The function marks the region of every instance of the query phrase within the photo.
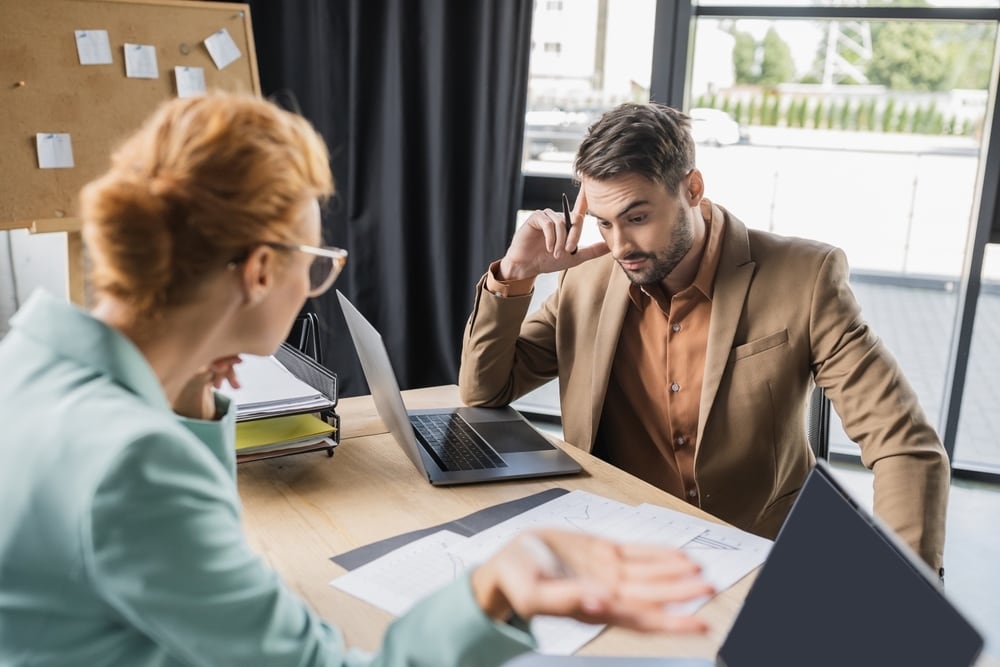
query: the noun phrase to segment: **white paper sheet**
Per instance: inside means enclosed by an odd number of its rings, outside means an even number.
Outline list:
[[[703,531],[681,546],[681,550],[702,567],[702,576],[720,592],[730,587],[764,562],[772,545],[772,541],[732,527],[701,519],[659,506],[645,504],[640,506],[662,516],[664,520],[680,522]],[[693,613],[712,598],[704,597],[671,607],[675,612],[688,614]]]
[[[484,561],[516,535],[524,530],[546,527],[589,532],[614,540],[651,543],[679,548],[704,531],[703,527],[683,523],[670,516],[656,512],[649,506],[632,506],[584,491],[575,490],[536,507],[479,533],[456,549],[456,553],[471,564]]]
[[[205,45],[218,69],[223,69],[236,60],[240,58],[242,54],[226,28],[222,28],[204,40]]]
[[[133,78],[155,79],[159,77],[156,50],[154,46],[129,43],[125,43],[123,48],[125,57],[126,77]]]
[[[71,168],[75,166],[72,148],[71,137],[69,133],[36,133],[36,146],[38,162],[41,169],[64,168]]]
[[[192,97],[205,94],[206,89],[204,69],[200,67],[183,67],[179,66],[174,68],[175,79],[178,97],[183,98]]]
[[[330,585],[372,604],[397,616],[404,614],[420,599],[453,581],[467,569],[465,564],[449,555],[448,549],[466,538],[450,531],[442,530],[411,542],[344,575],[331,581]]]
[[[331,581],[330,585],[397,616],[404,614],[418,601],[461,576],[470,566],[451,552],[453,548],[475,538],[466,538],[447,530],[442,530],[414,541]],[[538,642],[538,652],[561,655],[569,655],[598,635],[605,626],[585,624],[571,619],[540,616],[531,621],[530,628]]]
[[[75,38],[80,65],[92,65],[109,64],[113,63],[109,37],[107,30],[75,30]]]
[[[329,582],[334,586],[396,615],[404,613],[419,599],[452,581],[464,571],[485,560],[517,534],[526,529],[552,527],[589,532],[620,541],[655,543],[680,548],[702,565],[704,576],[721,592],[762,563],[772,542],[737,529],[650,504],[632,506],[598,495],[579,490],[570,492],[467,538],[443,530],[412,542]],[[573,653],[600,633],[604,626],[583,624],[569,619],[540,616],[532,620],[531,627],[542,653],[565,655]],[[710,598],[705,598],[674,606],[677,613],[692,613]]]
[[[237,390],[224,381],[218,391],[236,403],[238,416],[249,414],[257,416],[284,414],[310,407],[327,405],[329,401],[316,389],[299,379],[274,357],[244,354],[234,370],[241,386]]]

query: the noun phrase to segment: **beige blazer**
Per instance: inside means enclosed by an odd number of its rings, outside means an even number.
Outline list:
[[[950,471],[946,453],[895,360],[862,318],[860,308],[848,285],[848,265],[843,251],[825,244],[752,230],[719,206],[725,221],[725,234],[714,289],[696,447],[695,468],[699,507],[741,528],[774,538],[814,461],[806,436],[806,409],[813,383],[825,388],[850,438],[860,445],[863,463],[874,470],[874,511],[936,571],[942,566],[945,516]],[[628,304],[628,278],[609,255],[563,272],[556,292],[525,320],[531,296],[501,298],[487,291],[482,278],[465,334],[459,382],[463,400],[470,405],[502,406],[558,376],[565,440],[589,452],[594,445],[616,347]]]

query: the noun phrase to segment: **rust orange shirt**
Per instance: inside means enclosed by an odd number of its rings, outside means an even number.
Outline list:
[[[636,476],[696,505],[698,495],[694,474],[694,463],[701,391],[708,338],[714,280],[720,257],[724,229],[721,211],[705,199],[702,203],[702,214],[708,225],[703,255],[693,283],[669,298],[659,286],[642,288],[632,284],[629,291],[630,302],[613,362],[594,454]]]

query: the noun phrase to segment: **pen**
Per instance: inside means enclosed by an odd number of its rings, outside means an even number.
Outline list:
[[[571,212],[567,195],[562,192],[562,206],[567,233],[568,235],[572,228]],[[576,255],[578,248],[574,248],[570,253]]]
[[[527,551],[545,576],[552,578],[559,578],[568,576],[569,572],[562,562],[539,537],[530,533],[524,533],[519,538],[521,545]]]

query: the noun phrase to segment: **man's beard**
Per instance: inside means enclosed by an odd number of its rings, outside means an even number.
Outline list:
[[[620,259],[618,263],[646,259],[651,260],[651,265],[640,271],[632,271],[622,267],[630,281],[639,286],[659,284],[672,272],[691,248],[693,244],[693,235],[692,226],[688,224],[686,217],[689,213],[683,205],[679,209],[678,220],[670,240],[670,245],[661,251],[653,253],[632,253]]]

